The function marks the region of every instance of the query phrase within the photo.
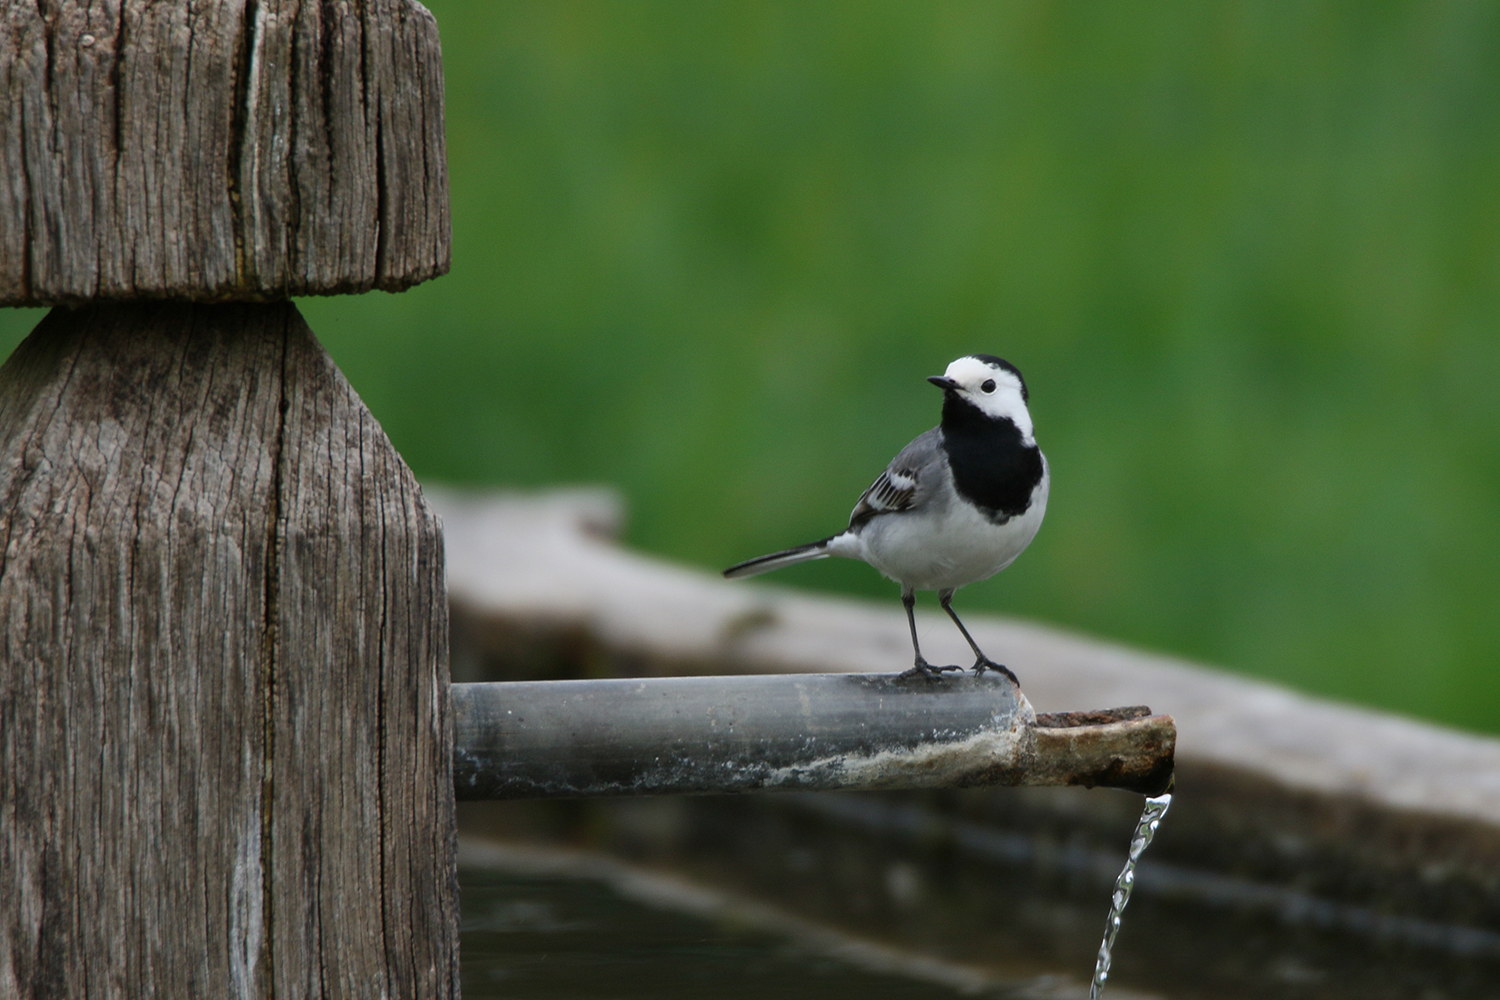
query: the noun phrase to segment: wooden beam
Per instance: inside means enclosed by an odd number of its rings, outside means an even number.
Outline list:
[[[1152,849],[1154,859],[1204,876],[1164,891],[1197,905],[1245,907],[1302,926],[1312,899],[1358,934],[1431,943],[1454,927],[1448,945],[1475,955],[1491,949],[1500,897],[1500,739],[1446,729],[1416,719],[1330,701],[1276,685],[1033,622],[964,612],[965,622],[982,647],[1014,669],[1041,722],[1069,721],[1068,728],[1046,725],[1038,737],[1073,742],[1092,739],[1090,715],[1056,710],[1144,701],[1176,722],[1175,801],[1164,839]],[[902,670],[911,663],[907,623],[897,601],[857,600],[721,578],[712,568],[677,565],[615,543],[623,522],[623,504],[607,489],[469,494],[428,488],[427,495],[445,521],[457,680],[587,676]],[[934,823],[1025,813],[1024,825],[1128,828],[1138,807],[1116,795],[973,791],[932,806]],[[924,649],[933,662],[968,663],[968,647],[942,613],[917,614]],[[828,800],[802,798],[800,809],[835,810]],[[732,848],[725,848],[720,871],[737,867]]]
[[[290,304],[155,304],[54,309],[0,371],[0,996],[457,997],[458,991],[454,828],[447,707],[447,627],[441,530],[404,463]]]

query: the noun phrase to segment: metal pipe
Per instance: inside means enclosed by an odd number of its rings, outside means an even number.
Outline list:
[[[897,675],[792,674],[470,684],[452,685],[455,738],[454,775],[457,798],[475,800],[771,790],[893,789],[983,785],[1100,784],[1151,792],[1169,778],[1176,733],[1170,718],[1087,714],[1039,726],[1034,712],[1009,681],[997,675],[901,678]]]

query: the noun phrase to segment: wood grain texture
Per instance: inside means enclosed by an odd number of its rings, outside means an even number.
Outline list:
[[[295,295],[402,289],[448,271],[449,227],[440,44],[435,20],[413,0],[40,0],[0,3],[0,305],[34,305],[97,299],[267,300]]]
[[[153,304],[55,309],[0,370],[0,997],[457,997],[457,919],[441,529],[401,459],[290,304]]]

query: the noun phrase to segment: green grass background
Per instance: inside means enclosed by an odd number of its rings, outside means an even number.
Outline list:
[[[837,530],[859,492],[901,444],[936,421],[939,398],[922,379],[964,352],[1000,353],[1027,373],[1039,436],[1055,470],[1051,510],[1038,540],[1010,571],[961,593],[958,605],[1036,617],[1345,698],[1500,732],[1500,7],[1491,3],[1037,2],[565,2],[433,0],[445,47],[454,240],[453,273],[408,293],[304,301],[308,318],[421,478],[479,484],[616,483],[632,502],[632,543],[710,568]],[[894,587],[860,564],[828,561],[783,573],[780,582],[896,599]],[[0,320],[10,344],[38,317],[13,311]]]

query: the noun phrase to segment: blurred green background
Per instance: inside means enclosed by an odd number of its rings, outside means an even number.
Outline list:
[[[1012,570],[960,594],[959,607],[1022,614],[1350,699],[1500,732],[1500,6],[1489,3],[1216,3],[546,2],[434,0],[445,48],[454,239],[452,274],[405,294],[304,301],[306,316],[422,479],[477,484],[615,483],[632,502],[631,542],[709,568],[831,533],[894,450],[936,421],[939,395],[922,380],[962,353],[996,352],[1024,370],[1055,483],[1046,526]],[[862,564],[829,561],[780,573],[780,583],[895,598],[895,588]],[[8,349],[38,315],[11,311],[0,329]]]

